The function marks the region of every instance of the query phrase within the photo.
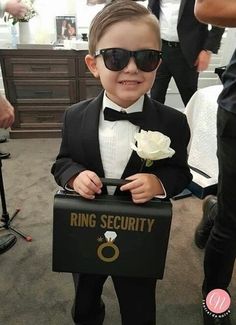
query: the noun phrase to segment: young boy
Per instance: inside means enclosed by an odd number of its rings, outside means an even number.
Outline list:
[[[96,15],[91,24],[89,35],[89,53],[85,58],[86,64],[95,77],[100,79],[105,90],[94,99],[87,100],[74,105],[66,111],[63,128],[62,141],[59,154],[52,168],[55,179],[60,186],[72,188],[85,198],[92,199],[97,195],[107,192],[107,188],[100,182],[100,177],[117,178],[125,178],[132,181],[116,189],[114,195],[129,195],[135,204],[144,203],[156,196],[163,197],[171,197],[182,191],[191,180],[191,176],[187,163],[187,146],[190,134],[185,115],[176,110],[163,105],[149,98],[146,94],[151,88],[155,78],[156,70],[160,62],[160,38],[158,21],[145,7],[132,1],[118,0],[105,6],[103,10]],[[112,276],[112,278],[119,303],[122,321],[122,325],[155,325],[155,293],[156,279],[138,278]],[[105,307],[101,299],[102,289],[107,276],[103,275],[79,274],[73,274],[75,287],[75,299],[72,313],[75,323],[81,325],[102,325],[105,314]],[[145,130],[158,131],[168,136],[171,140],[171,146],[175,151],[174,157],[155,161],[151,167],[146,167],[139,173],[142,162],[139,156],[131,148],[130,143],[134,141],[134,135],[140,128]],[[104,114],[108,107],[119,115],[119,111],[126,112],[123,117],[138,113],[143,114],[138,126],[127,120],[110,121],[105,119]],[[108,187],[108,192],[113,194],[113,189]]]

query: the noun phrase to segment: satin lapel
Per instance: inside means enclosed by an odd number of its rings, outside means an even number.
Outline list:
[[[153,109],[152,108],[152,103],[148,96],[146,95],[145,95],[143,111],[144,111],[144,119],[140,129],[146,130],[153,130],[154,126],[158,128],[158,121],[153,120],[152,113]],[[133,174],[137,173],[141,171],[142,162],[141,158],[137,155],[136,151],[132,151],[132,153],[124,171],[121,178],[125,178]],[[148,106],[148,111],[147,109]]]
[[[187,0],[182,0],[180,4],[179,14],[178,17],[178,22],[179,22],[182,16],[184,8],[185,5]]]
[[[99,119],[100,111],[102,107],[103,91],[101,94],[88,104],[85,112],[84,121],[89,121],[82,124],[83,132],[83,146],[85,153],[86,160],[89,162],[89,168],[95,171],[99,177],[104,177],[104,172],[101,157],[99,145],[98,131]]]

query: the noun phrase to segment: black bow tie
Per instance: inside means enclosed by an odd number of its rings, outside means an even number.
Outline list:
[[[139,126],[141,125],[144,119],[144,113],[142,112],[131,113],[127,114],[126,112],[119,112],[113,109],[106,107],[104,110],[104,119],[110,121],[127,120],[133,124]]]

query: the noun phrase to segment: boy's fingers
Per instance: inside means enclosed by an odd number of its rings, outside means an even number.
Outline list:
[[[89,177],[93,184],[100,188],[102,187],[102,183],[99,177],[94,173],[92,175],[88,175],[91,177]]]
[[[135,178],[131,181],[133,182],[130,182],[122,186],[121,186],[120,190],[123,191],[130,190],[130,191],[136,188],[141,186],[142,184],[142,182],[138,179]],[[131,180],[130,178],[129,180]],[[128,178],[127,179],[128,181]]]

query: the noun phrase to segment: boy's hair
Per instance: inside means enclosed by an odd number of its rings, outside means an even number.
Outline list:
[[[156,32],[156,36],[159,44],[161,45],[159,24],[158,19],[145,7],[131,0],[117,0],[108,4],[99,12],[96,15],[93,19],[90,25],[89,32],[89,54],[94,55],[96,48],[98,42],[104,34],[109,27],[116,23],[124,21],[144,21],[152,27]]]

